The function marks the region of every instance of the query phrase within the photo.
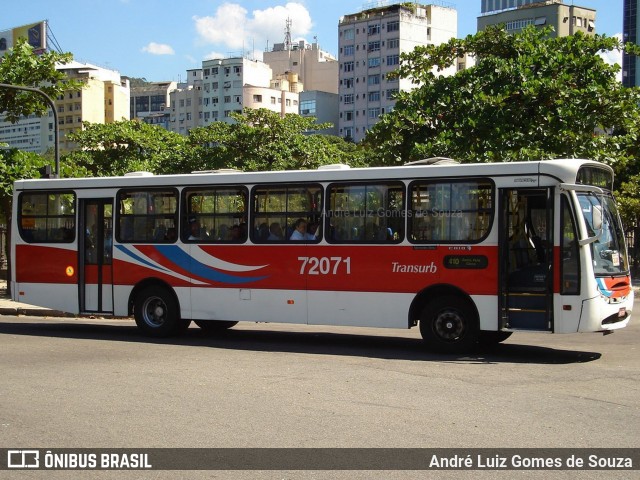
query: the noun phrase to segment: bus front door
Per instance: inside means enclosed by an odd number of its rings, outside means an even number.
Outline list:
[[[551,189],[537,188],[525,189],[502,189],[500,199],[500,245],[499,306],[500,312],[499,329],[553,331],[553,198]]]
[[[96,313],[113,314],[112,256],[113,242],[113,198],[101,198],[97,199],[80,199],[79,246],[79,308],[81,313]]]

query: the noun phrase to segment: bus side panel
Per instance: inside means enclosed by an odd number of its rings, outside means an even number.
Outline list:
[[[414,294],[398,293],[360,292],[326,291],[308,291],[309,303],[309,324],[322,325],[353,326],[392,328],[408,328],[407,313],[414,297]]]
[[[15,251],[14,272],[15,283],[13,293],[14,300],[25,303],[64,311],[71,313],[78,313],[79,304],[78,297],[77,253],[73,244],[62,246],[22,245],[16,245]]]
[[[192,311],[192,318],[199,320],[217,320],[240,321],[284,323],[295,323],[302,324],[307,323],[307,292],[302,290],[254,289],[222,288],[201,288],[193,287],[191,291]]]

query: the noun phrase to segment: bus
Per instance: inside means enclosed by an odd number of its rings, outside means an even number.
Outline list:
[[[317,325],[403,328],[418,327],[428,348],[446,352],[463,352],[481,343],[498,343],[516,332],[599,332],[607,334],[628,325],[634,301],[625,237],[612,193],[614,176],[611,167],[589,160],[570,159],[493,164],[462,164],[439,157],[396,167],[354,168],[338,164],[305,171],[244,172],[224,170],[165,176],[136,171],[120,177],[19,180],[14,185],[11,292],[13,300],[82,315],[133,317],[138,327],[148,336],[161,337],[179,334],[193,322],[205,331],[221,332],[242,321]]]

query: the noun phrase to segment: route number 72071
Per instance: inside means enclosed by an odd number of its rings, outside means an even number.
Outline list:
[[[337,275],[342,273],[351,274],[351,261],[350,257],[298,257],[298,259],[301,263],[299,275]]]

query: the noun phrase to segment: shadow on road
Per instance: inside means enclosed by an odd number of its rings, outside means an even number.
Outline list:
[[[192,327],[182,336],[165,339],[154,339],[143,336],[135,325],[126,324],[120,325],[80,323],[45,323],[26,320],[18,323],[0,322],[0,334],[122,342],[142,343],[266,352],[283,352],[320,355],[331,355],[417,361],[476,363],[486,364],[501,363],[566,364],[591,362],[599,359],[602,355],[596,352],[558,349],[547,347],[508,343],[487,347],[479,346],[475,351],[464,354],[441,354],[427,351],[420,339],[375,335],[364,335],[349,333],[268,330],[267,324],[259,324],[256,330],[232,329],[220,334],[208,334],[197,328]]]

